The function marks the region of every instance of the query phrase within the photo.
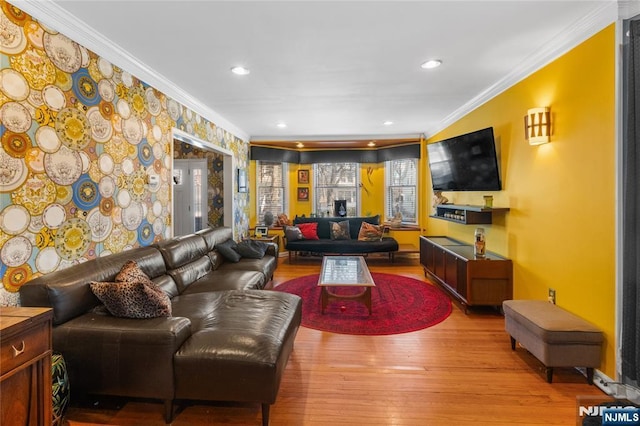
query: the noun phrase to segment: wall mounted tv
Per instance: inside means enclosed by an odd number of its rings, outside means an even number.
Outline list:
[[[494,139],[493,127],[484,129],[451,138],[427,145],[430,172],[434,191],[495,191],[502,190]]]

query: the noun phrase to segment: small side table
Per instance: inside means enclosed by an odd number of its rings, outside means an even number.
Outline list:
[[[280,246],[280,236],[278,235],[267,235],[262,237],[250,236],[249,238],[250,240],[268,242],[273,242]]]

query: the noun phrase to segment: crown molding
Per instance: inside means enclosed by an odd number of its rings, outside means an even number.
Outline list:
[[[619,0],[618,3],[619,15],[620,19],[628,19],[633,18],[640,15],[640,3],[636,0]]]
[[[618,1],[608,1],[578,21],[556,36],[542,49],[529,56],[526,60],[501,79],[464,104],[441,121],[424,132],[427,138],[441,131],[470,113],[474,110],[551,62],[561,56],[618,19]]]
[[[310,141],[321,142],[331,142],[329,141],[341,142],[379,140],[420,140],[423,135],[420,133],[414,133],[410,134],[393,134],[347,135],[316,135],[282,136],[281,137],[264,135],[265,136],[252,136],[249,141],[253,143],[266,142],[271,142],[275,141],[280,142],[300,142]]]
[[[51,0],[6,0],[11,4],[21,9],[49,27],[61,32],[71,39],[94,52],[119,67],[126,70],[138,78],[169,96],[215,124],[245,141],[249,141],[249,135],[229,121],[194,97],[173,83],[161,74],[140,61],[120,46],[75,17]]]

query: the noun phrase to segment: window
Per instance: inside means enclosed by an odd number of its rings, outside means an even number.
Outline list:
[[[402,216],[402,221],[409,223],[417,223],[417,159],[413,158],[409,159],[393,160],[385,162],[385,178],[386,182],[385,207],[387,218],[392,218],[399,212]]]
[[[257,222],[262,222],[265,212],[271,212],[276,219],[279,214],[286,213],[287,209],[285,194],[286,194],[285,185],[286,163],[258,161],[256,166],[257,196],[256,198],[257,202],[256,210],[257,214]]]
[[[314,165],[314,195],[313,204],[314,210],[318,216],[334,216],[334,201],[339,200],[346,200],[346,216],[358,216],[358,171],[359,167],[358,163],[319,163]]]

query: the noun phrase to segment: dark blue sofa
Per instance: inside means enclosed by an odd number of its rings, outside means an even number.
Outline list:
[[[387,252],[391,258],[393,252],[398,251],[398,243],[393,237],[384,237],[378,241],[359,241],[358,236],[362,222],[367,222],[376,225],[380,225],[380,217],[378,215],[369,217],[347,217],[343,218],[337,217],[309,218],[296,216],[293,221],[293,226],[303,223],[317,222],[318,226],[317,231],[319,239],[315,240],[306,239],[293,241],[288,240],[285,233],[285,248],[289,253],[289,261],[291,262],[294,255],[303,252],[318,254],[354,254],[362,255],[370,253]],[[348,219],[351,240],[332,240],[330,232],[330,222],[340,222]]]

